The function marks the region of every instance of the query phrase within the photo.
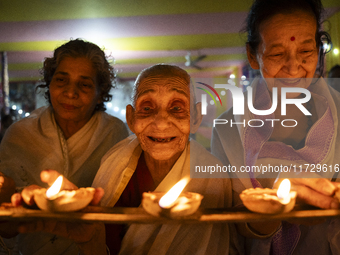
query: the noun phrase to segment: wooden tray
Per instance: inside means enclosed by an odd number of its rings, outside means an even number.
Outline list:
[[[274,220],[323,219],[334,217],[340,217],[340,210],[336,210],[332,209],[328,210],[319,209],[305,206],[296,206],[294,210],[288,213],[272,215],[260,214],[251,212],[244,208],[216,209],[204,209],[198,210],[195,214],[178,219],[172,219],[164,217],[157,217],[147,214],[143,208],[126,208],[120,207],[114,208],[90,206],[79,212],[65,213],[55,213],[47,212],[36,209],[30,209],[22,207],[15,208],[2,206],[0,209],[0,221],[17,221],[46,220],[71,221],[94,222],[100,222],[116,224],[121,223],[139,223],[143,224],[148,223],[191,223],[195,224],[202,223],[222,223],[263,221]]]

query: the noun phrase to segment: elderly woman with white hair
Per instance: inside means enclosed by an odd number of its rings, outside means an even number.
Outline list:
[[[200,125],[202,117],[200,110],[200,103],[195,103],[193,93],[190,93],[191,87],[190,76],[183,70],[176,66],[160,64],[146,69],[141,72],[136,81],[133,99],[133,105],[128,105],[126,113],[128,125],[135,134],[122,141],[111,149],[104,157],[100,168],[93,183],[93,187],[101,187],[106,191],[101,204],[107,206],[140,206],[143,192],[154,191],[162,192],[167,191],[182,178],[190,174],[190,167],[197,165],[216,165],[220,162],[195,141],[189,139],[190,133],[195,133]],[[128,229],[124,237],[120,251],[121,254],[229,254],[229,226],[225,224],[183,225],[174,224],[133,224]],[[191,179],[185,190],[199,193],[203,195],[202,206],[208,208],[229,207],[231,203],[231,187],[229,179]],[[107,243],[109,247],[112,241],[107,233]],[[115,232],[114,224],[108,232]]]

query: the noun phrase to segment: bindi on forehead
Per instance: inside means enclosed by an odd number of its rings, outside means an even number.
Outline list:
[[[290,39],[291,41],[295,41],[295,37],[293,35]]]

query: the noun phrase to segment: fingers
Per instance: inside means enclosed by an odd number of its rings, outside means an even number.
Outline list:
[[[42,172],[41,170],[40,176],[41,180],[46,183],[49,185],[47,186],[51,186],[60,175],[60,173],[54,170],[43,170]]]
[[[293,185],[303,185],[308,187],[324,195],[329,196],[333,196],[335,192],[337,189],[336,185],[330,181],[324,178],[298,178],[294,179],[290,179]]]
[[[22,205],[23,200],[21,195],[20,193],[16,193],[12,195],[11,200],[12,205],[16,207]]]
[[[0,183],[1,189],[8,189],[12,188],[10,189],[15,189],[15,183],[13,179],[9,177],[7,177],[3,175],[1,175],[0,178]]]
[[[101,188],[96,188],[93,199],[91,202],[91,205],[97,205],[101,202],[100,201],[104,194],[104,190]]]
[[[64,177],[63,180],[62,189],[65,190],[74,190],[79,188],[74,184],[68,180]]]
[[[303,185],[294,185],[294,190],[296,190],[298,195],[298,200],[303,202],[320,208],[327,209],[338,209],[339,207],[339,203],[338,199],[331,197],[333,196],[328,196],[321,193],[307,186]]]
[[[50,186],[52,186],[52,185],[55,181],[61,174],[58,172],[54,170],[43,170],[40,175],[41,180],[46,183]],[[78,187],[64,177],[63,176],[62,190],[71,190],[78,189]]]
[[[11,197],[15,192],[15,183],[13,179],[9,177],[3,176],[5,175],[0,175],[0,203],[9,202],[11,201]]]
[[[22,199],[27,205],[31,206],[35,204],[34,199],[34,190],[36,189],[40,189],[41,187],[37,185],[31,185],[23,189],[22,194],[21,192]]]

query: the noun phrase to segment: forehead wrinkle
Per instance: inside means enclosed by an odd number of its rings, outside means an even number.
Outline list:
[[[136,100],[141,96],[145,94],[150,92],[152,93],[156,92],[155,87],[154,89],[155,86],[164,87],[169,87],[167,91],[175,91],[189,98],[188,92],[189,90],[189,85],[182,77],[174,76],[167,77],[161,76],[154,76],[150,77],[145,77],[141,79],[137,86],[137,91]]]
[[[68,75],[69,75],[69,73],[65,71],[56,71],[55,74]]]
[[[279,44],[268,45],[268,48],[271,49],[279,48],[283,48],[283,44],[281,43],[277,43]]]
[[[304,41],[303,40],[302,44],[313,44],[315,41],[315,39],[308,39]]]
[[[80,76],[82,79],[89,80],[93,81],[92,77],[88,76]]]
[[[70,76],[71,75],[67,72],[63,71],[59,71],[55,72],[55,75],[59,74],[62,75],[66,76]],[[86,80],[90,80],[94,82],[95,81],[91,78],[93,77],[82,75],[79,77]]]

